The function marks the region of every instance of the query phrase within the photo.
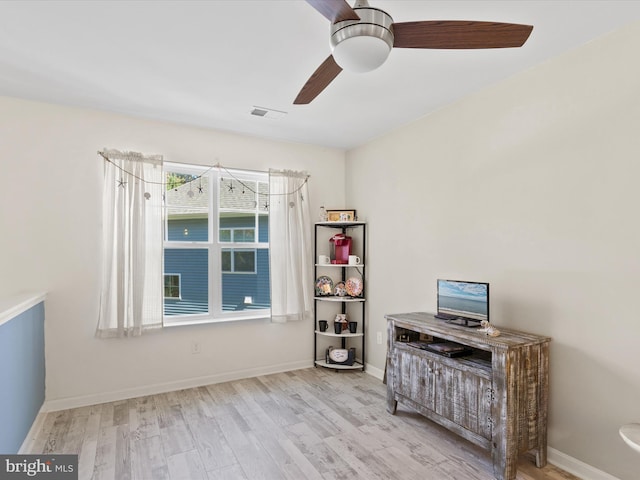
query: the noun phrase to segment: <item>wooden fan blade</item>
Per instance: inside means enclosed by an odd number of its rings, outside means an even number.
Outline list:
[[[331,54],[316,70],[302,88],[294,101],[294,104],[308,104],[327,87],[342,70],[342,69],[335,61]]]
[[[508,23],[474,21],[419,21],[413,22],[393,23],[394,39],[394,48],[455,49],[475,49],[521,47],[528,38],[534,26]]]
[[[360,18],[348,3],[344,0],[306,0],[308,4],[309,4],[333,23],[336,23],[347,20],[359,20]]]

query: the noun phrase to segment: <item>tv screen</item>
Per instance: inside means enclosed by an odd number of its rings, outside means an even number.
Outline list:
[[[467,325],[469,321],[478,322],[485,320],[489,320],[489,283],[437,279],[437,313],[435,317]]]

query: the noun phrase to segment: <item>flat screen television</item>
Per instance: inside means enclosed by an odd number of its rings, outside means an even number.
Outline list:
[[[477,326],[483,320],[489,320],[489,283],[477,282],[437,279],[437,310],[436,317],[450,322],[467,326]]]

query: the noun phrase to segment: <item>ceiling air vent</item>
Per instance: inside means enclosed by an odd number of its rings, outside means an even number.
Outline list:
[[[286,112],[272,109],[264,108],[266,107],[253,106],[250,112],[251,115],[261,117],[273,119],[277,119],[282,118],[288,113]]]
[[[262,109],[255,107],[254,107],[251,112],[252,115],[257,116],[263,117],[269,112],[266,110]]]

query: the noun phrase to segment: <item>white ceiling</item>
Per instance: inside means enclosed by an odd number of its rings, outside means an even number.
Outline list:
[[[363,74],[344,72],[309,105],[292,105],[293,99],[314,70],[329,54],[329,21],[302,0],[217,0],[203,1],[0,1],[0,95],[99,109],[275,139],[348,149],[425,115],[464,96],[581,45],[640,17],[640,1],[471,1],[369,0],[372,6],[384,9],[398,22],[422,20],[481,20],[533,24],[533,33],[523,48],[466,51],[393,49],[387,62],[378,70]],[[287,112],[282,119],[260,118],[249,114],[254,105]]]

